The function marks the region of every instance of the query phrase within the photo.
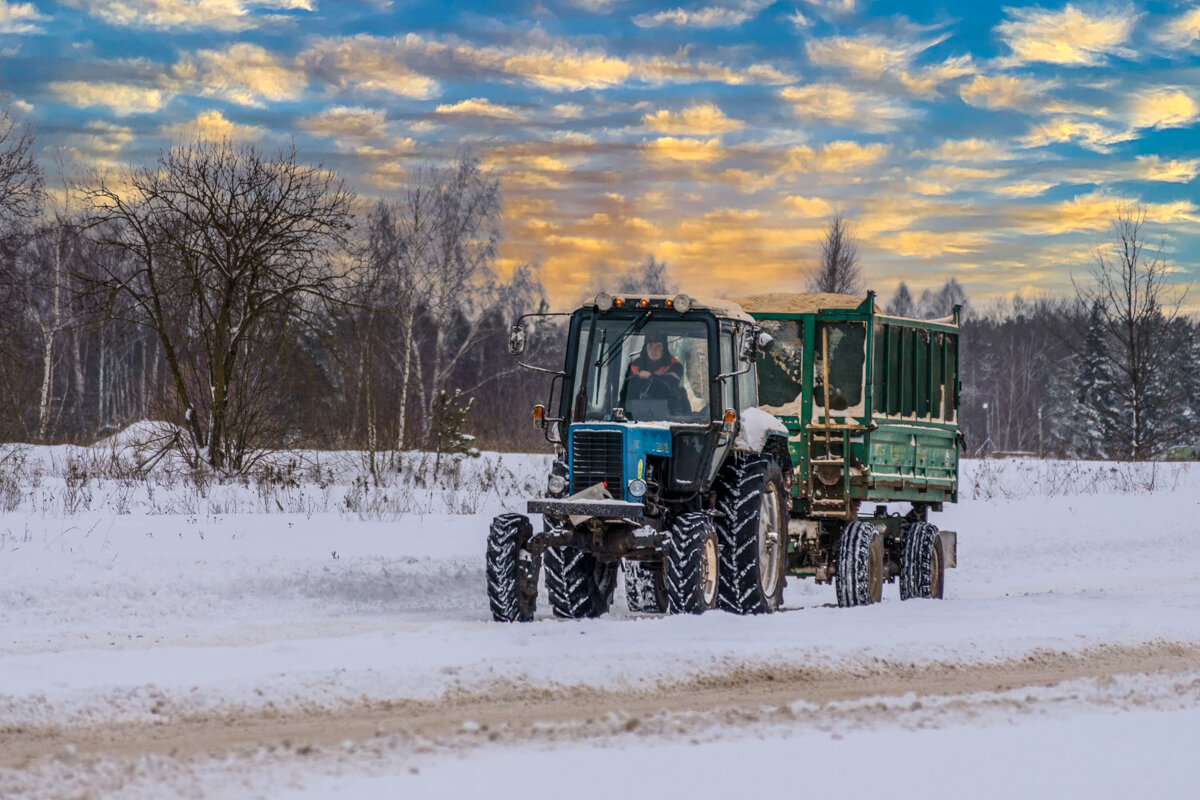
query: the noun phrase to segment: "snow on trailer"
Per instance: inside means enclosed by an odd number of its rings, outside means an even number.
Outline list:
[[[619,296],[603,293],[569,315],[565,363],[551,379],[548,403],[534,408],[534,418],[555,450],[545,497],[529,501],[526,513],[544,517],[539,531],[526,514],[503,514],[491,524],[487,553],[488,595],[496,621],[532,620],[543,570],[551,609],[562,618],[596,617],[610,608],[619,570],[623,569],[631,611],[697,614],[718,606],[739,614],[777,611],[787,574],[836,583],[839,606],[878,603],[884,581],[900,580],[902,597],[942,597],[944,569],[955,565],[955,535],[930,525],[927,514],[957,499],[958,318],[929,322],[881,316],[872,295],[778,294],[731,300],[701,300],[682,295]],[[520,362],[526,343],[525,323],[533,314],[518,319],[510,333],[510,352]],[[907,501],[907,514],[887,513],[886,502]],[[869,518],[859,515],[864,501],[877,504]]]

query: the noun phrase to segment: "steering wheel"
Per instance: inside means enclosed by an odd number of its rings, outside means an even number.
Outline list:
[[[645,381],[645,386],[636,395],[642,399],[665,400],[672,400],[674,392],[671,384],[667,379],[667,375],[651,374]]]

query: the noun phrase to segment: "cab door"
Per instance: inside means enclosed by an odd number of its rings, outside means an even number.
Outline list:
[[[733,323],[729,321],[723,321],[720,326],[718,338],[718,355],[719,375],[729,375],[736,371],[737,357],[737,340]],[[733,435],[721,429],[718,433],[708,477],[709,483],[713,480],[731,450],[733,442]],[[727,409],[737,409],[737,378],[730,376],[719,382],[719,406],[716,410],[716,417],[721,418]]]

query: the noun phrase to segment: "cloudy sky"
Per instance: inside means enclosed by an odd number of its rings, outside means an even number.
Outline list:
[[[506,196],[502,268],[537,259],[554,300],[573,300],[605,270],[657,254],[687,290],[722,294],[734,279],[747,291],[795,288],[831,211],[839,209],[855,222],[871,285],[886,296],[902,278],[918,291],[955,275],[978,302],[1017,291],[1060,292],[1089,264],[1118,201],[1141,201],[1180,276],[1200,277],[1200,8],[1198,2],[992,6],[982,3],[870,3],[863,0],[719,0],[658,4],[619,0],[547,0],[507,3],[352,0],[0,0],[0,83],[16,113],[34,126],[45,163],[75,169],[147,160],[162,146],[196,134],[225,135],[271,147],[294,138],[306,159],[336,168],[369,197],[397,191],[410,171],[470,147],[501,178]]]

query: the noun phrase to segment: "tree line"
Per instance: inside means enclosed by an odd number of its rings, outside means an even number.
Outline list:
[[[448,166],[418,170],[401,196],[367,202],[328,169],[303,163],[294,147],[270,154],[250,145],[200,141],[163,151],[154,162],[86,176],[51,201],[33,151],[33,136],[4,113],[0,141],[0,382],[0,441],[85,442],[113,433],[133,421],[152,418],[174,423],[175,444],[194,462],[229,472],[245,471],[263,452],[284,447],[368,449],[373,469],[396,465],[398,452],[417,448],[463,450],[473,445],[526,450],[536,445],[531,426],[516,425],[543,390],[535,376],[514,371],[503,343],[513,317],[546,304],[535,264],[500,275],[495,266],[502,206],[499,184],[467,153]]]
[[[274,153],[226,141],[199,141],[163,150],[153,163],[88,175],[54,192],[47,191],[32,132],[0,107],[0,383],[0,441],[91,442],[142,418],[171,421],[175,442],[194,462],[229,472],[245,471],[264,451],[292,447],[364,449],[373,469],[395,468],[403,450],[539,450],[546,446],[526,420],[532,403],[545,401],[545,377],[516,368],[505,349],[507,328],[520,314],[547,308],[536,263],[501,275],[496,266],[503,206],[502,186],[468,153],[446,166],[416,169],[401,194],[370,202],[322,166],[305,164],[293,146]],[[1153,458],[1197,439],[1200,351],[1196,321],[1180,312],[1184,299],[1161,252],[1144,238],[1145,211],[1135,207],[1116,212],[1112,241],[1101,247],[1069,297],[1016,298],[977,310],[954,278],[915,297],[903,282],[885,305],[889,314],[933,319],[963,305],[961,422],[970,452],[1020,451],[1074,457]],[[796,277],[797,289],[861,294],[867,286],[852,225],[840,212],[830,221],[815,266]],[[597,275],[597,284],[627,292],[678,292],[668,265],[651,255],[644,262]],[[547,367],[561,364],[564,332],[560,324],[536,325],[529,351]]]

